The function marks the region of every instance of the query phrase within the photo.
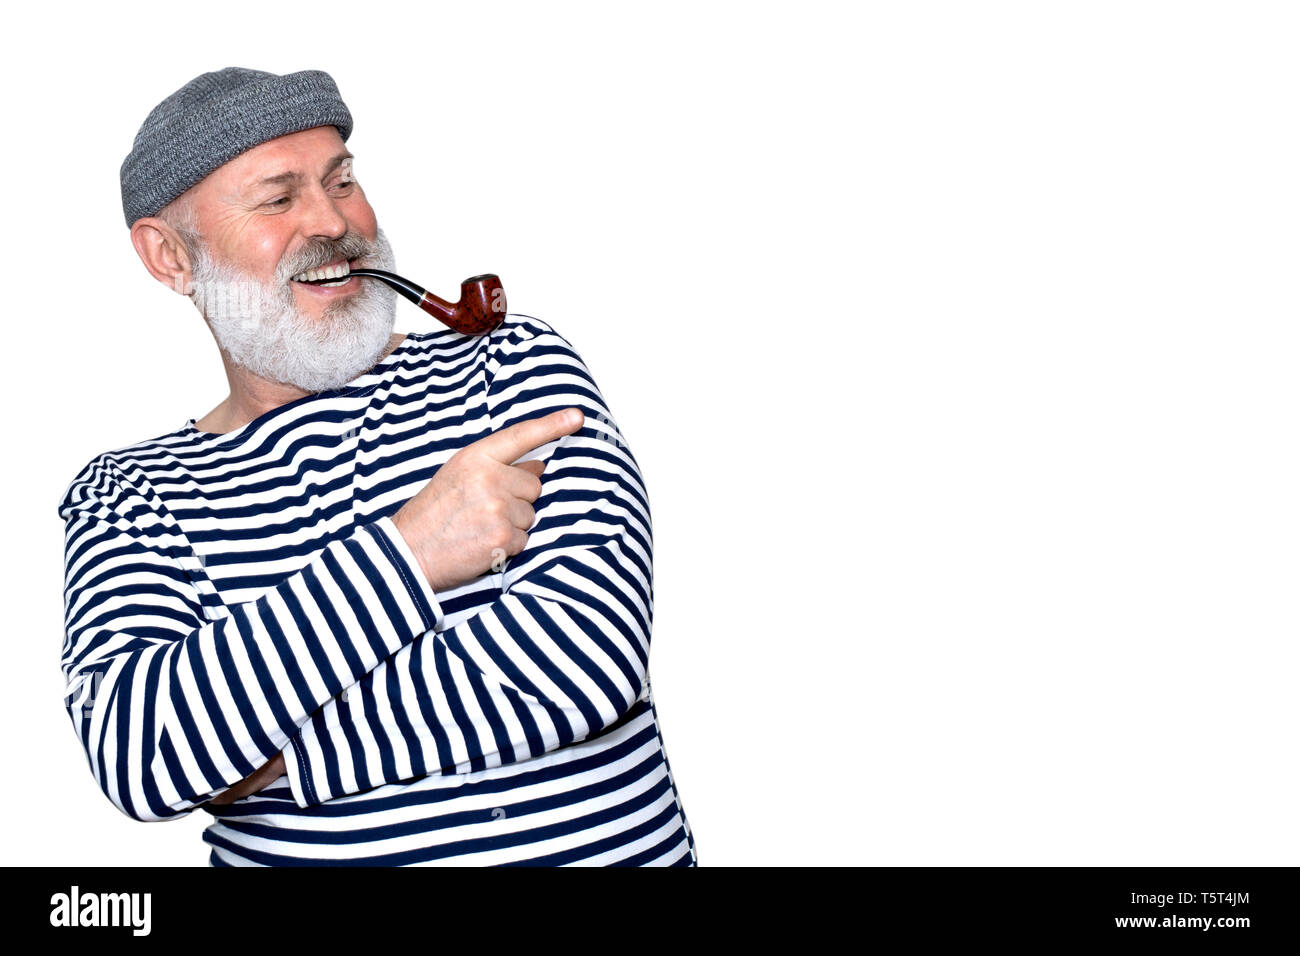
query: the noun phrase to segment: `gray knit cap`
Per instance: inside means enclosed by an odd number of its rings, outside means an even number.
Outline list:
[[[128,228],[139,218],[156,215],[162,208],[232,158],[260,144],[283,135],[325,125],[335,125],[345,142],[352,131],[352,118],[332,78],[323,71],[309,70],[284,75],[233,67],[197,76],[155,107],[143,123],[120,170],[123,207]]]

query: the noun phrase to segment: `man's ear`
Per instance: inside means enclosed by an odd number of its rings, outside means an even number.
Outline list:
[[[182,295],[189,295],[192,291],[192,264],[184,243],[179,234],[166,221],[156,217],[145,217],[136,221],[131,228],[131,240],[142,262],[153,277]]]

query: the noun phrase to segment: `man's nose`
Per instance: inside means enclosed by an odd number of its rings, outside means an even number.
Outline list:
[[[304,219],[300,224],[301,231],[308,237],[323,237],[336,240],[342,237],[348,230],[347,220],[340,211],[334,199],[322,188],[318,187],[302,193]]]

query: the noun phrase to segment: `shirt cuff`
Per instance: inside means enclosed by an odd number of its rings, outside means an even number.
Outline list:
[[[410,597],[424,620],[427,629],[442,631],[444,624],[444,615],[436,593],[429,584],[417,557],[389,515],[372,522],[371,526],[376,532],[376,540],[380,542],[399,571]]]
[[[316,800],[308,796],[309,792],[315,796],[309,773],[309,764],[305,756],[299,753],[301,746],[300,735],[294,735],[282,752],[285,769],[293,799],[300,808],[306,808],[314,804]]]

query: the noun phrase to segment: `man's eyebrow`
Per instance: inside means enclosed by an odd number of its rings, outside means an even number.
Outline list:
[[[302,178],[301,174],[295,171],[286,171],[261,178],[249,184],[246,188],[252,190],[272,185],[279,185],[299,182]],[[355,158],[353,153],[345,152],[334,156],[327,164],[324,171],[326,175],[333,171],[346,160]]]

